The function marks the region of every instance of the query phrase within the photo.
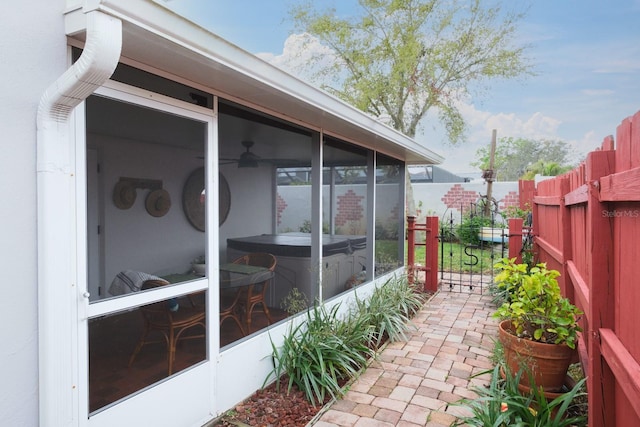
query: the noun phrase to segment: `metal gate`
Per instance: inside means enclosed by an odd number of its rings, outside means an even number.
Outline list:
[[[451,210],[442,217],[439,233],[440,251],[439,275],[440,289],[458,292],[485,293],[495,277],[493,265],[500,259],[508,255],[509,232],[506,222],[498,210],[498,206],[495,199],[489,200],[484,196],[477,202],[465,206],[461,205],[457,213]]]

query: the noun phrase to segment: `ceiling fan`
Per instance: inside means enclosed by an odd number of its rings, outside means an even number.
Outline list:
[[[237,163],[237,168],[257,168],[261,162],[273,164],[280,166],[296,166],[301,165],[302,162],[294,159],[265,159],[251,151],[251,149],[255,142],[248,140],[241,141],[241,143],[245,149],[238,158],[234,159],[230,158],[220,158],[220,164],[226,164]]]
[[[256,168],[259,166],[258,161],[261,160],[261,157],[254,153],[250,151],[254,144],[254,141],[245,140],[240,143],[245,147],[245,151],[241,153],[240,157],[236,159],[221,158],[222,164],[237,163],[238,168]]]

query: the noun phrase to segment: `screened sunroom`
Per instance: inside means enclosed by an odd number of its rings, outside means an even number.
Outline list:
[[[294,317],[312,304],[349,301],[359,289],[363,296],[387,276],[403,271],[405,170],[407,163],[438,163],[442,158],[397,132],[323,92],[271,66],[151,2],[102,1],[94,9],[70,8],[67,14],[70,67],[80,68],[100,57],[99,39],[119,31],[122,39],[112,73],[74,108],[70,120],[71,134],[62,139],[74,166],[74,187],[57,218],[43,218],[45,226],[75,218],[75,235],[64,242],[48,241],[52,248],[61,243],[60,255],[73,260],[80,298],[71,313],[54,320],[78,339],[62,349],[46,337],[54,330],[41,330],[43,341],[55,357],[74,356],[73,375],[79,377],[78,414],[91,425],[113,425],[153,406],[151,417],[160,425],[197,425],[224,411],[261,386],[270,368],[270,353]],[[51,399],[59,385],[54,381],[43,384],[43,399]],[[41,301],[55,314],[58,294],[51,292]],[[53,289],[61,284],[48,274],[46,287]],[[43,184],[44,197],[56,188]],[[44,261],[40,269],[54,268]]]

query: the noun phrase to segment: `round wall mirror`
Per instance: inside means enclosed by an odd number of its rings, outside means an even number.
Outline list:
[[[205,179],[204,166],[193,171],[189,176],[183,188],[183,209],[188,220],[193,227],[201,231],[205,231]],[[219,174],[219,226],[224,223],[228,215],[230,208],[230,192],[228,183],[222,174]]]

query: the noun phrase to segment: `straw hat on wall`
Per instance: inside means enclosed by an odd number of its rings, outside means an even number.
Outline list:
[[[171,201],[169,193],[163,189],[159,189],[150,192],[147,197],[145,204],[147,212],[151,215],[155,217],[161,217],[165,215],[170,209],[171,205]]]

